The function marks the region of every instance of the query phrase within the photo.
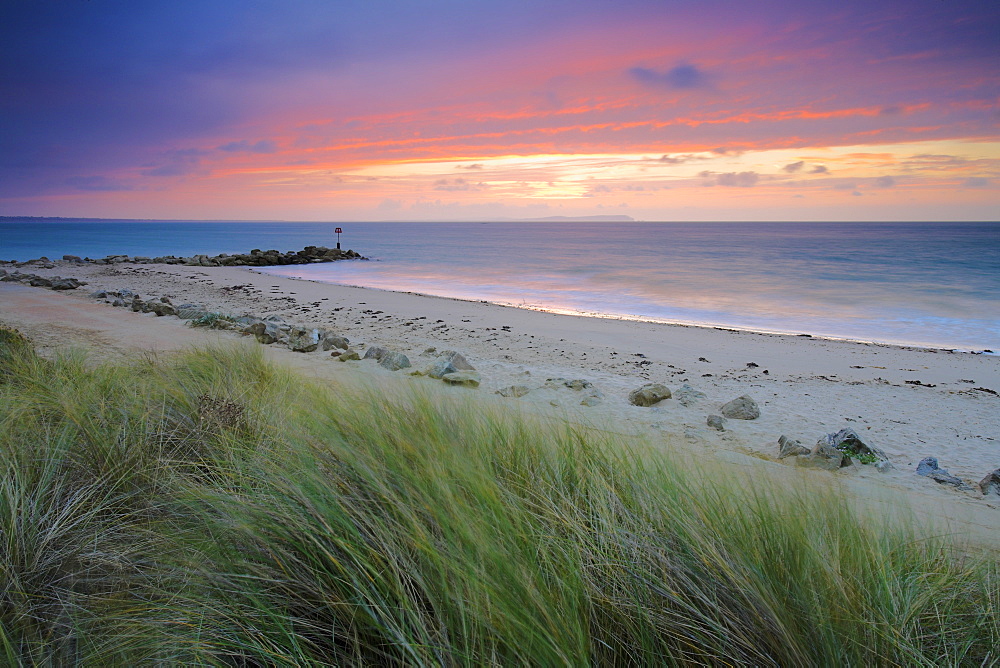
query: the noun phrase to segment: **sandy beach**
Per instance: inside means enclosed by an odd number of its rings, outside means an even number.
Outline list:
[[[286,279],[240,267],[194,267],[174,265],[82,265],[56,262],[54,268],[20,267],[19,271],[46,276],[75,277],[89,284],[76,290],[59,292],[0,281],[0,321],[28,334],[44,354],[69,345],[87,347],[98,360],[141,350],[165,353],[190,346],[229,341],[260,345],[236,332],[192,328],[176,317],[137,313],[88,296],[96,290],[129,290],[148,298],[168,297],[174,304],[192,302],[229,315],[282,316],[287,322],[322,327],[348,339],[357,352],[376,345],[405,354],[414,367],[390,372],[369,359],[340,363],[327,352],[295,353],[277,343],[266,347],[269,357],[321,379],[412,384],[471,396],[640,438],[686,456],[718,458],[741,467],[763,466],[795,480],[803,476],[840,485],[852,497],[906,505],[922,517],[940,519],[942,530],[1000,546],[1000,502],[980,493],[977,483],[1000,463],[1000,356],[554,314],[487,304]],[[849,427],[888,455],[893,469],[880,473],[871,466],[851,466],[832,473],[798,467],[794,456],[779,460],[778,437],[785,435],[811,447],[819,437]],[[482,376],[478,389],[454,387],[408,372],[427,367],[433,360],[426,349],[460,351]],[[721,432],[705,423],[724,403],[746,394],[759,404],[761,416],[754,420],[728,419]],[[675,396],[648,408],[629,404],[628,393],[647,383],[663,383]],[[923,457],[937,457],[939,465],[968,484],[964,490],[916,474],[915,467]],[[523,397],[501,397],[496,391],[516,384],[530,389]],[[568,388],[562,381],[584,380],[584,390]]]

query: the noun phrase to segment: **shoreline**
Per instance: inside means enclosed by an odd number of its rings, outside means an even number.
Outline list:
[[[560,309],[534,305],[519,305],[515,303],[434,294],[422,292],[360,285],[349,283],[338,283],[299,276],[289,276],[267,273],[264,268],[247,267],[254,273],[292,281],[301,281],[315,284],[416,296],[432,299],[440,299],[466,303],[480,303],[503,308],[566,316],[624,322],[645,323],[673,327],[720,330],[739,333],[800,338],[896,348],[907,350],[990,356],[1000,356],[1000,352],[988,349],[949,348],[943,344],[937,345],[852,338],[802,332],[795,332],[697,322],[674,320],[649,316],[577,311],[570,309]]]
[[[924,457],[937,457],[941,467],[971,486],[1000,466],[1000,394],[1000,358],[995,355],[696,326],[568,315],[445,297],[348,286],[267,274],[245,267],[208,267],[165,265],[57,266],[32,273],[77,277],[89,285],[65,293],[0,281],[0,321],[24,331],[48,355],[68,345],[88,347],[97,360],[145,350],[160,353],[214,343],[254,341],[235,332],[188,327],[186,321],[118,308],[89,297],[93,291],[130,289],[148,299],[167,297],[175,304],[199,303],[216,312],[282,317],[287,322],[323,328],[350,339],[350,346],[362,354],[376,346],[406,355],[416,370],[428,366],[435,358],[423,354],[428,347],[461,352],[483,378],[479,389],[446,386],[440,381],[384,369],[371,359],[340,363],[328,352],[297,353],[278,343],[262,347],[269,358],[328,382],[410,384],[423,390],[461,393],[476,400],[501,402],[515,410],[600,428],[644,440],[682,457],[713,457],[742,467],[765,466],[790,479],[805,477],[840,486],[854,499],[903,499],[922,515],[941,517],[952,529],[990,536],[1000,518],[1000,498],[937,483],[914,472]],[[888,455],[894,470],[881,474],[869,466],[854,466],[834,472],[808,470],[779,455],[778,436],[798,439],[805,445],[848,427]],[[760,405],[761,416],[754,420],[728,419],[721,431],[707,425],[707,416],[719,414],[722,404],[747,394]],[[628,393],[648,383],[664,383],[675,395],[649,408],[629,404]],[[573,390],[562,381],[584,380],[595,392],[595,405],[580,404],[592,391]],[[497,391],[520,385],[529,391],[519,398],[499,396]]]

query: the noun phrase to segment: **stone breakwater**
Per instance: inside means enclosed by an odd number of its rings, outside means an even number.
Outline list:
[[[333,249],[321,246],[308,246],[301,250],[282,252],[275,250],[252,249],[249,253],[229,255],[225,253],[213,256],[198,254],[186,257],[173,255],[152,257],[117,254],[95,259],[69,255],[62,255],[62,261],[70,263],[108,265],[127,263],[136,264],[168,264],[194,266],[266,266],[321,263],[352,259],[357,260],[369,259],[352,250]],[[42,257],[24,262],[10,262],[16,266],[37,266],[41,268],[54,268],[53,261],[46,257]]]

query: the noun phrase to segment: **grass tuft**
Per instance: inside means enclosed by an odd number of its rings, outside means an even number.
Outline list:
[[[321,386],[267,363],[257,347],[196,350],[176,357],[96,366],[74,353],[41,362],[23,337],[6,329],[0,331],[0,570],[0,655],[9,665],[182,663],[236,665],[315,664],[457,665],[704,664],[795,665],[997,665],[1000,637],[997,557],[919,533],[912,523],[860,517],[829,490],[729,480],[721,464],[681,469],[636,443],[564,425],[545,425],[479,404],[410,391]]]

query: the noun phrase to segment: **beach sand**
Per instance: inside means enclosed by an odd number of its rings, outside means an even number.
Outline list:
[[[167,295],[174,304],[197,302],[211,310],[235,315],[280,316],[292,323],[323,327],[348,338],[360,353],[373,344],[406,354],[416,369],[427,367],[434,358],[422,354],[428,347],[461,352],[482,375],[480,388],[447,387],[438,380],[385,370],[371,360],[340,363],[327,352],[295,353],[277,344],[265,347],[269,357],[320,379],[417,385],[607,430],[648,442],[683,461],[718,458],[747,476],[766,469],[769,478],[838,485],[845,497],[883,513],[906,509],[939,530],[1000,548],[1000,498],[982,496],[975,484],[1000,465],[1000,396],[987,390],[1000,391],[1000,356],[555,314],[489,304],[342,286],[278,277],[240,267],[193,267],[173,265],[81,265],[57,263],[54,268],[20,267],[21,272],[75,277],[90,284],[74,291],[58,292],[0,281],[0,322],[19,328],[34,340],[44,355],[67,345],[88,347],[98,360],[142,350],[166,353],[191,346],[238,340],[257,346],[239,333],[192,328],[179,318],[136,313],[89,298],[92,291],[129,289],[148,299]],[[778,436],[785,435],[811,447],[819,437],[849,427],[887,454],[894,468],[882,474],[870,466],[852,466],[833,473],[797,467],[794,456],[778,461]],[[648,382],[662,383],[676,393],[685,383],[705,396],[685,406],[674,397],[649,408],[629,405],[628,393]],[[705,423],[725,402],[745,394],[757,401],[762,415],[756,420],[729,419],[721,433]],[[974,488],[964,491],[915,474],[916,463],[929,456]],[[591,390],[573,390],[549,379],[586,380],[603,396],[597,406],[580,405]],[[532,390],[521,398],[503,398],[494,391],[513,385],[524,385]]]

